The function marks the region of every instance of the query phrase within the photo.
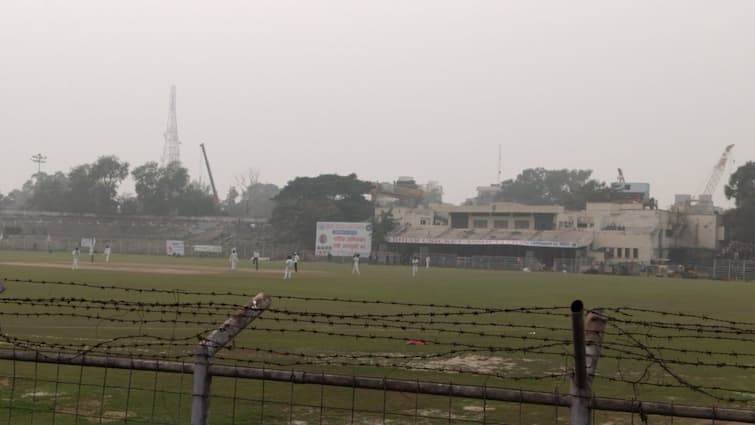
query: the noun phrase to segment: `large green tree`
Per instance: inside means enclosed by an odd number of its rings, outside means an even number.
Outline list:
[[[177,162],[170,163],[166,167],[162,167],[156,162],[150,161],[134,169],[132,173],[135,183],[135,189],[141,213],[161,215],[177,214],[178,201],[189,182],[188,171]]]
[[[156,162],[149,162],[134,169],[132,173],[135,183],[136,198],[138,205],[138,212],[147,214],[162,215],[186,215],[190,216],[205,215],[212,215],[217,213],[217,207],[214,200],[207,187],[202,186],[195,182],[190,182],[188,171],[177,162],[173,162],[164,167],[159,166]]]
[[[104,156],[89,164],[82,164],[74,167],[66,174],[59,172],[48,174],[42,172],[34,174],[20,189],[12,192],[13,207],[40,210],[104,214],[116,212],[118,205],[116,198],[119,184],[128,176],[128,163],[120,161],[116,156]]]
[[[741,166],[730,176],[728,184],[725,187],[725,194],[728,199],[734,199],[737,207],[745,206],[751,204],[755,204],[755,162],[749,161]]]
[[[102,214],[113,213],[117,211],[118,203],[116,199],[119,184],[128,176],[129,164],[120,160],[114,156],[102,156],[90,164],[83,164],[75,167],[68,173],[69,191],[67,195],[69,211],[78,212],[88,212]]]
[[[231,186],[229,189],[225,199],[223,203],[224,212],[225,210],[229,215],[235,209],[237,205],[237,201],[240,195],[235,186]]]
[[[317,221],[340,221],[355,222],[371,220],[373,209],[372,203],[365,198],[373,186],[370,182],[359,180],[355,174],[344,176],[333,174],[327,174],[316,177],[298,177],[288,183],[274,199],[276,203],[271,220],[278,238],[283,241],[306,243],[314,241]]]
[[[68,211],[71,205],[69,196],[70,192],[70,186],[68,177],[60,171],[51,175],[41,172],[34,175],[33,179],[26,183],[30,185],[30,195],[26,202],[26,207],[34,210],[57,211]]]
[[[724,222],[726,227],[729,240],[742,242],[755,243],[755,204],[755,162],[749,161],[741,166],[731,175],[728,183],[725,187],[725,194],[727,198],[735,201],[736,208],[726,212],[724,216]]]
[[[242,217],[248,217],[264,219],[270,219],[275,205],[274,199],[281,190],[276,184],[253,182],[247,186],[239,196],[235,188],[233,193],[230,189],[225,201],[226,207],[226,213],[233,216]],[[236,196],[235,202],[229,202],[231,197],[235,192]]]
[[[210,216],[219,214],[218,206],[209,186],[200,184],[201,183],[192,180],[185,188],[178,200],[177,209],[178,215],[187,216]]]
[[[240,204],[244,209],[245,215],[250,217],[267,219],[271,218],[275,205],[274,198],[279,194],[281,190],[277,185],[269,183],[255,183],[248,186],[242,195],[242,201]]]
[[[116,199],[119,185],[129,174],[129,163],[121,161],[115,156],[103,156],[93,163],[90,169],[89,176],[93,183],[92,192],[93,204],[93,211],[100,213],[109,213],[114,212],[117,208],[118,204]]]
[[[21,189],[15,189],[10,192],[3,198],[2,203],[2,208],[7,209],[22,209],[27,207],[28,201],[32,194],[31,189],[32,185],[29,180]]]
[[[605,183],[590,178],[592,174],[591,170],[568,169],[550,170],[543,168],[531,168],[523,170],[515,179],[509,179],[502,182],[499,191],[489,199],[477,200],[484,202],[493,202],[498,201],[523,203],[533,205],[561,205],[568,209],[584,209],[586,202],[604,202],[617,198],[618,191]]]

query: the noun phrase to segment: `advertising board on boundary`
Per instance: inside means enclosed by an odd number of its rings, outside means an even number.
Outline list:
[[[166,240],[166,254],[170,256],[184,256],[185,252],[185,248],[184,241],[174,240]]]
[[[317,256],[351,256],[355,254],[366,257],[370,255],[372,240],[372,229],[370,223],[350,222],[317,222],[315,254]]]
[[[213,254],[222,254],[222,246],[218,245],[193,245],[193,249],[194,253]]]

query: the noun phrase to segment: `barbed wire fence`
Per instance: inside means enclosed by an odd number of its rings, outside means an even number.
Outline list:
[[[575,333],[569,319],[584,315],[565,306],[534,306],[513,308],[280,295],[268,296],[232,291],[193,291],[29,279],[5,279],[6,291],[0,295],[0,423],[59,424],[93,423],[172,424],[187,423],[193,416],[192,405],[204,403],[212,424],[425,423],[509,424],[569,423],[569,406],[579,397],[586,399],[594,424],[603,417],[618,423],[642,423],[656,417],[755,422],[755,322],[728,320],[705,315],[608,305],[596,311],[607,323],[600,345],[600,361],[588,396],[580,396],[570,387],[575,368]],[[197,381],[200,368],[205,368],[206,377]]]

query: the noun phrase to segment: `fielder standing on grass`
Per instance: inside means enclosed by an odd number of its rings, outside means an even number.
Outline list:
[[[255,268],[255,270],[259,270],[259,265],[260,253],[254,250],[253,255],[251,260]]]
[[[429,255],[427,257],[426,255],[425,261],[426,269],[429,269],[430,267],[430,263],[431,259]]]
[[[94,247],[96,242],[96,238],[92,238],[90,241],[89,250],[89,254],[91,263],[94,263]]]
[[[360,254],[356,253],[353,256],[353,260],[352,275],[355,274],[360,275],[359,264],[360,258]]]
[[[298,273],[298,265],[300,258],[298,252],[294,252],[293,256],[294,266],[294,271]]]
[[[238,262],[238,254],[236,248],[232,248],[229,260],[231,270],[235,270]]]
[[[80,250],[78,246],[76,246],[72,252],[72,270],[77,270],[78,268],[78,263],[80,254]]]
[[[419,258],[416,256],[414,256],[411,261],[412,267],[412,277],[415,277],[418,269],[419,262]]]
[[[293,275],[293,271],[294,263],[292,257],[293,256],[288,255],[286,261],[285,260],[284,276],[284,280],[292,279]]]
[[[103,253],[104,253],[106,263],[109,263],[111,252],[111,248],[109,243],[108,242],[105,246]]]

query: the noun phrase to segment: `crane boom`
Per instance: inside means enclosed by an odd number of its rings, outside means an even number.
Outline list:
[[[718,185],[719,181],[725,170],[731,150],[735,145],[730,143],[725,149],[719,160],[714,167],[713,170],[701,195],[712,195],[712,194]]]
[[[205,143],[201,143],[200,145],[204,159],[208,174],[208,175],[213,193],[216,202],[219,203],[219,199],[216,187],[214,181],[206,151],[204,144]]]

